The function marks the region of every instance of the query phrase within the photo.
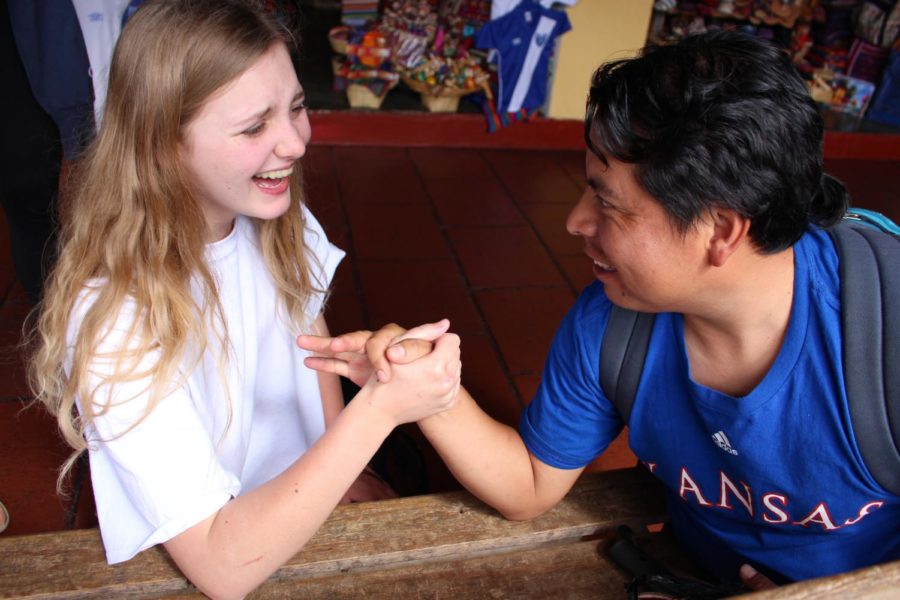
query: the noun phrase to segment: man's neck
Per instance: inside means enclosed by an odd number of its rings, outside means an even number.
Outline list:
[[[684,314],[684,335],[691,368],[691,377],[698,383],[736,397],[746,395],[761,381],[774,362],[782,345],[789,322],[793,297],[794,267],[794,253],[792,248],[774,255],[761,255],[749,248],[733,257],[726,269],[717,273],[710,289],[710,293],[696,303],[696,309]]]

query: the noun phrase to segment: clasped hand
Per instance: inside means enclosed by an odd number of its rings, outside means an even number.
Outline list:
[[[357,331],[334,337],[303,335],[297,337],[298,346],[315,354],[303,360],[309,368],[346,377],[362,388],[382,387],[384,408],[392,414],[398,424],[417,421],[449,409],[453,404],[459,390],[461,374],[460,341],[458,336],[448,332],[450,322],[445,319],[437,323],[427,324],[407,330],[395,324],[389,324],[377,331]]]

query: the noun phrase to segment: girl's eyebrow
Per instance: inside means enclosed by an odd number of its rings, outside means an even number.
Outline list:
[[[252,122],[263,119],[268,116],[271,112],[271,107],[268,107],[258,112],[245,118],[240,121],[241,124],[246,123]]]
[[[265,119],[272,111],[272,107],[267,107],[258,112],[241,119],[237,124],[240,125],[251,123],[260,120]],[[290,103],[292,105],[297,102],[305,100],[305,93],[301,88],[295,94]]]

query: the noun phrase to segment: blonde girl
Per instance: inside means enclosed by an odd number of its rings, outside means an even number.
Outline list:
[[[459,341],[442,322],[415,333],[436,340],[436,353],[397,372],[388,384],[371,378],[344,410],[337,377],[308,370],[293,342],[298,332],[328,334],[321,314],[325,291],[343,252],[330,244],[318,222],[302,203],[300,162],[310,138],[310,126],[292,61],[290,36],[266,16],[238,0],[150,0],[128,21],[114,53],[102,128],[84,160],[75,195],[63,212],[59,260],[49,281],[36,329],[30,374],[36,396],[54,413],[75,454],[87,450],[101,531],[109,563],[118,563],[153,545],[162,544],[185,574],[202,592],[215,597],[243,597],[302,547],[341,499],[378,496],[354,483],[385,437],[397,424],[419,420],[449,408],[459,383]]]

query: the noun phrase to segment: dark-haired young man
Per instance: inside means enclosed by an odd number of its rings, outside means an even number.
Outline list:
[[[613,305],[656,314],[643,371],[628,423],[630,448],[666,487],[671,527],[681,542],[707,569],[732,580],[745,563],[781,582],[821,576],[900,558],[900,498],[879,486],[862,461],[850,422],[842,368],[840,277],[836,249],[825,229],[839,222],[849,204],[844,186],[822,172],[823,124],[801,78],[781,50],[744,34],[720,32],[694,36],[672,46],[647,48],[640,57],[606,64],[593,75],[585,122],[587,187],[566,221],[569,232],[582,238],[597,281],[584,291],[556,333],[537,395],[524,412],[518,432],[490,419],[463,390],[454,408],[419,424],[463,486],[511,519],[528,519],[549,509],[567,493],[585,466],[603,451],[623,427],[623,420],[598,383],[599,348]],[[389,371],[381,353],[396,332],[386,328],[368,342],[374,368]],[[361,346],[353,333],[331,349]]]

